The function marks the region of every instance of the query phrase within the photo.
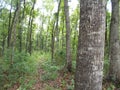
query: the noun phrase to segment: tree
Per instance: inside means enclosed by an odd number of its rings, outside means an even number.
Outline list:
[[[75,82],[75,90],[102,90],[102,80],[103,68],[104,50],[105,32],[105,9],[106,1],[104,0],[81,0],[80,3],[80,26],[78,46],[77,59],[77,63],[76,61],[77,67],[76,65]]]
[[[58,48],[59,46],[59,31],[58,27],[59,21],[59,14],[60,10],[61,0],[59,0],[57,13],[56,14],[56,24],[55,28],[56,32],[57,46]]]
[[[72,67],[71,54],[71,46],[70,33],[71,33],[70,30],[70,22],[69,11],[68,4],[68,0],[64,0],[64,10],[65,14],[66,26],[66,59],[67,61],[66,66],[68,71],[71,72]]]
[[[16,36],[17,38],[16,34],[17,30],[17,25],[19,22],[19,18],[21,6],[21,1],[19,0],[16,2],[16,7],[12,21],[12,22],[9,29],[8,28],[8,38],[11,38],[9,39],[11,40],[8,39],[9,43],[8,44],[8,48],[10,48],[12,52],[10,57],[11,59],[11,64],[12,66],[13,62],[14,57],[13,59],[15,50],[16,42]],[[9,31],[10,29],[10,37],[9,36]],[[10,13],[11,15],[11,11],[10,9]],[[10,16],[9,18],[11,18]],[[12,1],[11,2],[12,4]],[[10,23],[10,22],[9,21],[9,23]]]
[[[119,79],[120,81],[120,52],[119,37],[119,0],[111,0],[112,2],[112,14],[111,18],[110,31],[110,49],[109,47],[110,51],[110,56],[109,54],[110,58],[110,63],[109,78],[111,78],[113,80],[114,79],[115,80]]]
[[[19,52],[23,51],[22,50],[22,39],[23,27],[22,28],[23,21],[25,17],[25,7],[26,1],[24,0],[23,3],[23,7],[24,5],[21,16],[18,18],[20,18],[19,21],[19,26],[18,35],[19,47]]]
[[[33,29],[33,25],[34,13],[34,9],[36,1],[37,0],[34,0],[32,6],[31,10],[30,11],[30,15],[29,19],[28,28],[27,41],[26,42],[28,41],[28,43],[26,43],[26,48],[26,52],[28,49],[28,51],[31,56],[32,52],[32,37]]]

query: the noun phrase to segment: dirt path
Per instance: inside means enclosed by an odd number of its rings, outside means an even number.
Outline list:
[[[67,84],[71,85],[72,84],[71,79],[71,74],[69,73],[63,76],[61,76],[60,72],[59,75],[55,80],[42,81],[41,78],[41,76],[45,74],[45,71],[43,69],[39,68],[38,72],[38,76],[36,82],[33,86],[31,90],[67,90]]]

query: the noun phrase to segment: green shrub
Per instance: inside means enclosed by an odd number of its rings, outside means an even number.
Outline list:
[[[25,80],[26,76],[32,75],[33,74],[37,72],[37,65],[35,61],[33,56],[31,56],[28,54],[24,52],[21,52],[21,53],[17,51],[14,52],[13,58],[11,61],[11,54],[12,54],[11,50],[6,50],[6,51],[3,58],[0,60],[0,64],[1,62],[0,66],[1,70],[0,68],[0,82],[1,80],[0,87],[7,88],[9,88],[10,87],[16,83],[23,83]]]
[[[30,90],[34,83],[35,83],[35,79],[32,79],[26,83],[22,83],[20,86],[18,90]]]
[[[54,56],[55,61],[54,59],[55,64],[60,65],[64,65],[66,62],[66,50],[64,49],[57,49],[55,52],[55,58]]]
[[[104,62],[104,69],[103,73],[104,71],[104,76],[106,76],[108,74],[109,70],[109,62],[110,64],[109,60],[108,55],[105,55]]]
[[[115,86],[111,83],[109,87],[108,86],[107,90],[115,90]]]
[[[57,89],[48,85],[47,84],[44,90],[60,90],[62,89]]]
[[[51,62],[49,61],[45,61],[47,62],[43,63],[41,67],[46,73],[45,72],[42,76],[42,81],[53,80],[55,80],[58,76],[58,72],[57,72],[60,68],[61,67],[51,64]]]
[[[41,78],[43,82],[44,81],[51,80],[55,80],[58,76],[58,73],[56,72],[48,72],[44,74],[43,74]]]

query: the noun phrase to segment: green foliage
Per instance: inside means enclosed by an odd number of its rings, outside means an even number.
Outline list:
[[[104,69],[103,73],[104,71],[104,75],[105,77],[108,73],[109,69],[109,62],[110,64],[108,54],[105,54],[104,61]]]
[[[72,72],[74,72],[75,74],[76,66],[76,60],[73,60],[72,63]]]
[[[74,79],[72,77],[71,82],[72,82],[71,85],[67,85],[67,90],[74,90]]]
[[[57,49],[55,53],[55,58],[54,56],[55,60],[54,62],[56,63],[54,64],[60,65],[64,65],[66,62],[66,53],[65,49]]]
[[[40,59],[41,63],[40,61],[41,66],[40,66],[45,72],[41,77],[42,81],[55,80],[58,76],[58,72],[57,72],[60,68],[60,67],[53,64],[52,65],[50,58],[49,60],[50,56],[50,53],[47,53],[41,52]]]
[[[58,72],[57,72],[59,69],[59,67],[54,65],[50,64],[52,62],[47,61],[49,62],[47,62],[41,65],[43,66],[41,66],[45,72],[42,76],[41,80],[42,78],[42,81],[52,80],[55,80],[58,76]]]
[[[41,80],[42,78],[42,81],[54,80],[58,77],[58,73],[56,72],[52,72],[54,71],[50,72],[50,71],[42,75]]]
[[[45,86],[47,87],[43,90],[60,90],[62,89],[57,89],[48,85]]]
[[[3,86],[5,86],[2,88],[8,88],[12,85],[16,83],[23,83],[25,80],[26,76],[32,75],[33,74],[37,72],[36,69],[37,71],[36,67],[37,69],[37,65],[35,61],[33,56],[29,56],[31,55],[24,53],[26,52],[21,52],[21,53],[17,51],[15,52],[14,53],[13,57],[12,55],[13,53],[11,50],[6,50],[4,57],[0,60],[0,69],[1,67],[0,72],[0,79],[2,82],[0,83],[0,87]],[[11,60],[11,56],[14,58]]]
[[[22,83],[20,87],[19,86],[19,90],[30,90],[30,89],[35,82],[35,79],[30,78],[32,79],[27,83]]]
[[[108,86],[107,90],[115,90],[115,86],[111,83],[109,87]]]

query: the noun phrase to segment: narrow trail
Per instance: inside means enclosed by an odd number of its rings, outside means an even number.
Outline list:
[[[50,87],[55,89],[53,90],[67,90],[67,84],[71,85],[72,84],[71,79],[71,75],[72,74],[68,73],[63,76],[64,75],[60,75],[62,74],[58,72],[59,74],[59,76],[54,80],[41,81],[43,80],[41,78],[43,74],[44,76],[46,72],[41,68],[39,68],[38,71],[38,77],[36,78],[36,82],[33,86],[31,90],[52,90],[47,88],[51,88]]]
[[[68,89],[68,86],[72,86],[73,84],[72,79],[73,81],[73,74],[71,73],[63,73],[63,70],[57,71],[58,77],[53,80],[49,79],[51,80],[43,80],[42,77],[48,73],[50,72],[51,74],[51,71],[48,71],[48,72],[44,70],[41,66],[41,63],[43,63],[43,62],[39,62],[39,65],[37,66],[39,66],[37,70],[37,74],[33,75],[34,76],[31,76],[35,78],[35,82],[31,87],[29,90],[71,90],[73,89]],[[21,90],[20,87],[21,86],[20,83],[15,83],[17,84],[13,85],[14,86],[10,89],[8,90]],[[29,79],[25,82],[27,86],[27,83],[31,80]],[[26,88],[25,90],[27,90]]]

